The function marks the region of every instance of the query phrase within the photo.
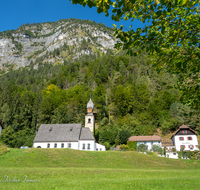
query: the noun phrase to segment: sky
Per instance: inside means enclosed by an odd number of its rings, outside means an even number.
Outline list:
[[[67,0],[0,0],[0,32],[7,30],[17,29],[21,25],[28,23],[40,23],[49,21],[54,22],[63,19],[73,18],[82,19],[93,20],[97,23],[101,22],[102,23],[109,27],[114,27],[111,25],[115,24],[119,27],[123,24],[125,29],[128,29],[131,24],[133,25],[133,29],[137,29],[139,27],[143,27],[143,24],[139,21],[135,21],[131,23],[130,21],[125,21],[115,22],[109,17],[111,16],[106,17],[104,13],[98,14],[95,8],[90,9],[89,7],[85,7],[78,5],[71,4],[71,1]]]

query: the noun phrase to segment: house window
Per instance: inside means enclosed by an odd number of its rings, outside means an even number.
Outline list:
[[[143,143],[146,145],[146,142]]]
[[[90,150],[90,145],[89,143],[87,149]]]
[[[153,145],[153,142],[151,142],[151,145]]]
[[[171,150],[171,147],[169,147],[169,150]]]
[[[68,148],[71,148],[71,143],[68,143]]]
[[[89,123],[91,123],[91,119],[89,117],[88,122]]]
[[[84,143],[82,149],[85,150],[85,145]]]
[[[192,137],[187,137],[187,140],[192,140]]]
[[[173,155],[176,155],[176,153],[173,153]]]
[[[192,149],[195,147],[192,145],[188,145],[189,148]]]
[[[96,148],[96,151],[98,151],[98,148]]]
[[[187,132],[187,130],[181,130],[183,131],[181,132],[186,134]]]
[[[55,143],[54,146],[54,148],[57,148],[57,143]]]
[[[184,137],[179,137],[179,140],[182,141],[184,140]]]
[[[50,148],[50,143],[48,143],[47,146],[47,148]]]
[[[64,148],[64,143],[62,143],[61,146],[61,148]]]
[[[181,148],[185,149],[185,145],[180,145],[180,150]]]

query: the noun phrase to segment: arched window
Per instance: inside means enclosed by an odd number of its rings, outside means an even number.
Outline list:
[[[48,143],[47,146],[47,148],[50,148],[50,143]]]
[[[88,123],[91,123],[91,118],[89,118],[88,121]]]
[[[87,149],[90,150],[90,144],[88,144]]]
[[[54,148],[57,148],[57,143],[55,143],[54,146]]]
[[[71,143],[68,143],[68,148],[71,148]]]
[[[64,143],[62,143],[61,146],[61,148],[64,148]]]
[[[85,145],[84,143],[82,149],[84,150],[85,149]]]

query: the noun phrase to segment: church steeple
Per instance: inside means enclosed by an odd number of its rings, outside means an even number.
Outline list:
[[[87,115],[85,117],[85,127],[88,127],[91,131],[92,133],[94,129],[95,119],[93,113],[94,105],[91,99],[91,97],[89,101],[87,104]]]
[[[91,99],[91,97],[89,101],[87,104],[87,113],[89,114],[93,114],[94,105]]]

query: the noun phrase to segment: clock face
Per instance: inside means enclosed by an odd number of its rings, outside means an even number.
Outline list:
[[[93,112],[92,111],[92,108],[88,108],[87,111],[89,113]]]

